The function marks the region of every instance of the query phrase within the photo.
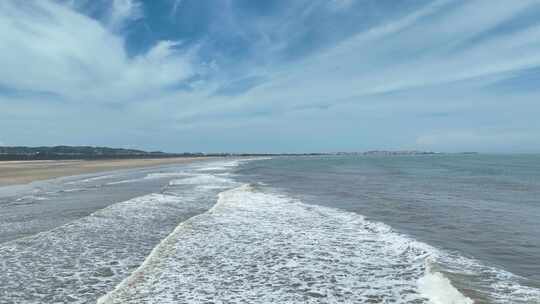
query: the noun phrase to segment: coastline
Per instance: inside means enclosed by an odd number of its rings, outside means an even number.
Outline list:
[[[7,186],[31,183],[37,181],[75,175],[103,172],[121,169],[126,169],[147,167],[170,164],[178,164],[208,159],[210,157],[181,157],[177,158],[121,159],[97,160],[50,160],[28,161],[0,161],[0,187]]]

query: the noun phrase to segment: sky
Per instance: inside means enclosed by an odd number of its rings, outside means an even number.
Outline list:
[[[1,0],[0,5],[0,145],[96,145],[176,152],[319,152],[411,149],[444,152],[474,151],[496,153],[534,153],[540,150],[540,0],[451,0],[260,0]]]

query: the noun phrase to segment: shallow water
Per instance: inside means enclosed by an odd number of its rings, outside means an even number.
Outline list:
[[[5,241],[0,244],[0,303],[95,303],[100,297],[100,303],[273,303],[422,303],[445,304],[494,303],[540,303],[537,275],[538,237],[537,231],[539,186],[538,173],[539,158],[534,156],[480,156],[378,157],[306,157],[251,160],[224,160],[188,165],[132,170],[55,180],[25,187],[4,189],[0,214],[10,214],[15,228],[0,230]],[[10,227],[9,221],[2,217],[2,227]]]
[[[195,215],[205,212],[215,204],[217,193],[227,187],[212,182],[212,188],[203,188],[209,182],[201,181],[195,184],[169,183],[173,178],[195,178],[200,165],[184,165],[122,171],[54,180],[24,187],[17,190],[4,188],[4,201],[0,208],[0,236],[4,241],[0,246],[0,303],[95,303],[98,297],[111,290],[141,264],[155,246],[163,239],[180,223]]]

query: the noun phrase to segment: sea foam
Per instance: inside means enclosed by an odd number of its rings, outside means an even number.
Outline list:
[[[474,302],[459,292],[445,276],[438,272],[430,271],[428,265],[425,275],[418,280],[418,285],[420,293],[426,296],[432,304],[456,304],[460,303],[467,304],[473,304]]]
[[[125,280],[112,292],[100,299],[97,303],[199,303],[204,301],[234,303],[421,303],[448,304],[468,304],[473,302],[458,292],[442,274],[430,274],[426,261],[438,251],[429,246],[393,232],[391,228],[383,224],[367,221],[362,216],[329,208],[307,205],[283,195],[262,192],[245,185],[221,193],[217,204],[209,211],[183,223],[156,248],[141,267]]]
[[[212,200],[202,200],[203,193],[191,191],[181,197],[161,194],[150,194],[120,203],[114,204],[91,215],[77,220],[49,231],[42,232],[31,236],[0,244],[0,303],[23,303],[27,304],[60,303],[94,303],[99,296],[110,290],[132,271],[142,263],[151,250],[177,226],[179,222],[208,209],[212,205]]]

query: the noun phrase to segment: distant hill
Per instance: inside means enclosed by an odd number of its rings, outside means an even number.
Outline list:
[[[192,153],[174,154],[157,151],[151,152],[133,149],[114,148],[106,147],[78,146],[65,146],[43,147],[34,147],[16,146],[14,147],[0,147],[0,160],[46,160],[69,159],[113,159],[136,158],[163,158],[170,157],[193,156],[199,156],[199,153]]]
[[[372,155],[381,156],[408,155],[424,155],[441,154],[436,152],[414,151],[387,151],[381,150],[362,152],[346,152],[324,153],[205,153],[201,152],[193,153],[188,152],[184,153],[166,153],[159,151],[148,152],[143,150],[105,147],[81,146],[74,146],[34,147],[18,146],[4,147],[0,146],[0,161],[13,160],[44,160],[95,159],[118,159],[141,158],[158,158],[181,157],[200,157],[204,156],[213,157],[227,157],[234,156],[238,157],[277,156],[310,156],[333,155],[368,156]],[[465,154],[473,154],[476,152],[465,152]]]

